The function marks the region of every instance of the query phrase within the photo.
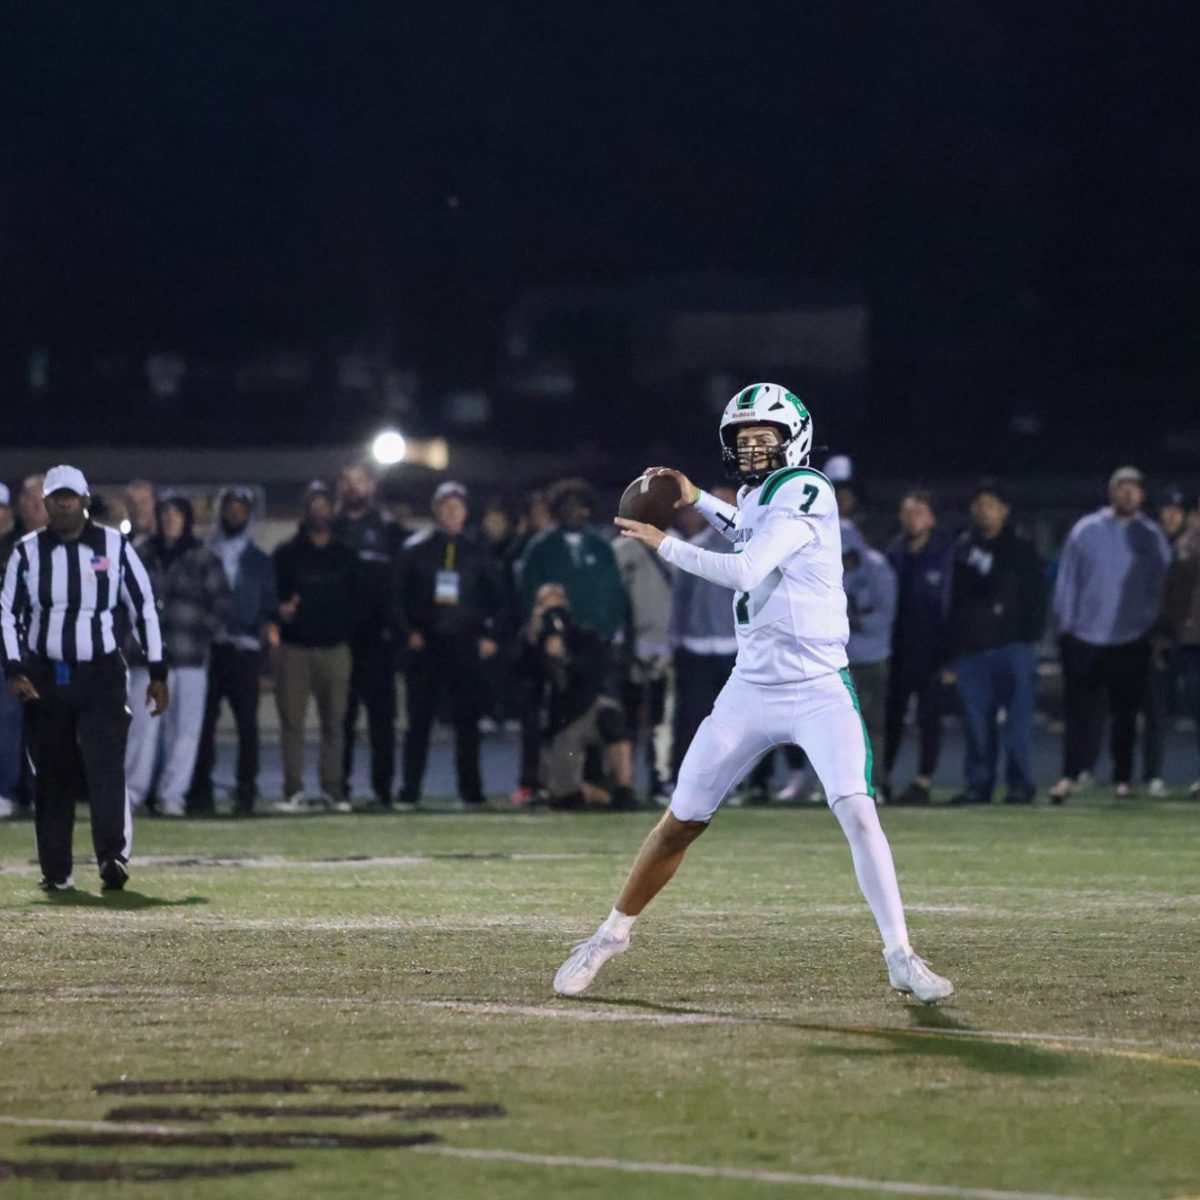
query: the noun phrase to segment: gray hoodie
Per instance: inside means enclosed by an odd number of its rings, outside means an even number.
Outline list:
[[[850,665],[879,663],[887,660],[891,653],[891,633],[896,611],[897,589],[895,572],[883,554],[868,547],[857,527],[849,520],[841,520],[841,529],[844,573],[843,586],[846,593],[850,632],[847,647],[847,655]]]

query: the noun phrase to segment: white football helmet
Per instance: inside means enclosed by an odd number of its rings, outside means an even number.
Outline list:
[[[804,403],[795,395],[780,385],[771,383],[760,383],[742,389],[726,405],[719,427],[722,460],[728,472],[744,484],[757,485],[782,466],[807,466],[813,439],[812,418]],[[777,448],[739,456],[737,449],[738,428],[748,425],[768,425],[778,429],[782,442]]]

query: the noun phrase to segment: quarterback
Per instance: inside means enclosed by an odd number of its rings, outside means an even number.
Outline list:
[[[832,484],[808,464],[813,434],[811,415],[800,399],[779,385],[767,383],[746,387],[727,404],[719,426],[722,459],[741,484],[736,508],[707,495],[677,470],[653,468],[676,479],[682,495],[678,505],[692,505],[735,545],[733,555],[707,551],[643,523],[617,518],[623,536],[640,540],[669,564],[732,590],[738,648],[735,669],[685,754],[669,809],[645,841],[611,913],[591,937],[577,946],[555,975],[554,990],[567,997],[584,992],[607,960],[628,950],[634,920],[674,874],[691,843],[704,832],[729,790],[772,747],[794,742],[805,750],[849,843],[858,883],[878,926],[891,987],[929,1003],[952,995],[953,984],[933,972],[911,947],[891,853],[877,815],[872,784],[872,753],[844,650],[849,631],[843,587],[840,528]]]

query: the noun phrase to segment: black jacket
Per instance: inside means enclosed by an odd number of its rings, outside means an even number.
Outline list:
[[[542,648],[546,635],[552,631],[547,629],[536,645],[523,636],[515,665],[517,676],[527,682],[539,699],[539,725],[545,735],[552,736],[588,711],[597,698],[604,694],[610,659],[608,647],[594,631],[568,623],[562,634],[567,654],[563,660],[547,656]]]
[[[442,643],[445,649],[461,649],[472,657],[477,655],[476,641],[483,636],[497,636],[505,620],[505,591],[495,560],[489,552],[468,536],[450,537],[437,528],[414,535],[406,542],[401,565],[401,596],[404,615],[411,629],[421,634],[430,643]],[[439,576],[444,584],[439,594]]]
[[[279,546],[273,554],[280,602],[285,603],[298,594],[300,603],[293,621],[280,621],[280,636],[283,643],[308,647],[329,647],[348,642],[358,623],[363,600],[357,558],[351,550],[334,539],[321,549],[313,545],[307,533],[302,530],[297,536]]]
[[[352,519],[343,514],[334,521],[333,532],[334,539],[348,548],[357,556],[362,595],[359,613],[359,633],[378,633],[385,630],[398,636],[406,632],[399,592],[399,572],[405,534],[403,529],[377,508],[369,508],[360,518]]]
[[[954,657],[997,648],[1011,643],[1033,643],[1041,640],[1046,614],[1047,591],[1043,566],[1031,542],[1006,527],[995,537],[987,540],[977,529],[962,533],[955,546],[949,627],[951,651]]]

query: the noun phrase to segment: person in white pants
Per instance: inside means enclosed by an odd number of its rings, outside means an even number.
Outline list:
[[[140,808],[153,787],[157,796],[159,812],[167,816],[183,816],[196,759],[207,693],[207,667],[179,667],[169,669],[167,680],[172,703],[162,717],[153,719],[149,708],[143,703],[130,702],[131,721],[126,752],[126,784],[131,805],[136,809]],[[132,698],[144,697],[150,679],[148,667],[134,667],[129,670],[129,693]]]
[[[154,791],[162,816],[184,816],[198,750],[207,690],[207,663],[213,639],[223,627],[231,602],[230,588],[221,561],[192,534],[193,510],[189,500],[174,494],[160,498],[157,508],[158,532],[147,540],[140,552],[157,597],[172,705],[161,719],[151,720],[144,704],[134,701],[145,694],[148,675],[135,645],[127,645],[130,668],[131,723],[126,752],[127,789],[131,805],[137,810]]]
[[[800,399],[777,384],[748,386],[728,403],[720,428],[723,459],[742,484],[736,508],[702,492],[681,472],[657,467],[647,472],[673,477],[681,492],[676,506],[692,505],[734,544],[733,554],[719,554],[670,535],[650,524],[617,518],[623,537],[637,539],[671,565],[732,590],[738,649],[734,672],[689,746],[668,811],[647,837],[610,915],[590,938],[578,944],[556,973],[553,986],[560,995],[575,996],[586,989],[607,960],[628,950],[634,921],[674,874],[691,843],[703,833],[735,782],[775,745],[799,744],[807,753],[848,843],[858,883],[877,925],[891,987],[930,1003],[953,994],[951,981],[935,974],[912,948],[890,848],[877,816],[872,779],[872,750],[848,665],[846,645],[849,636],[838,513],[832,483],[807,465],[812,439],[812,418]]]

